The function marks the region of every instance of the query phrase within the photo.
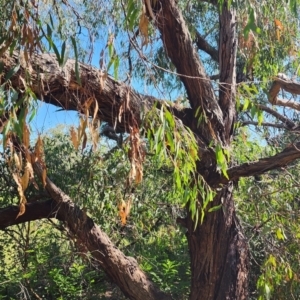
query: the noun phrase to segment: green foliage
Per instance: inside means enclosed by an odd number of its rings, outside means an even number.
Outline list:
[[[146,127],[148,128],[147,135],[147,139],[149,143],[150,152],[154,153],[154,158],[160,165],[164,164],[173,168],[173,191],[176,196],[183,207],[188,204],[192,217],[195,222],[195,227],[198,225],[199,217],[202,224],[209,202],[213,201],[214,193],[210,188],[201,175],[196,172],[196,164],[199,159],[198,154],[198,148],[196,140],[190,129],[186,127],[171,114],[167,107],[163,105],[158,116],[155,109],[146,113],[145,119]],[[226,172],[224,163],[221,168]],[[199,194],[203,202],[199,202]]]
[[[147,112],[144,121],[148,129],[146,133],[149,155],[144,164],[144,182],[131,191],[125,181],[130,168],[125,148],[112,151],[108,148],[92,154],[89,147],[84,151],[75,151],[66,134],[53,132],[44,136],[47,175],[59,186],[107,232],[114,243],[128,255],[136,257],[139,264],[163,290],[171,293],[175,299],[187,299],[189,291],[189,258],[185,233],[174,225],[176,216],[185,216],[184,205],[190,210],[196,225],[203,222],[205,215],[221,209],[221,205],[211,207],[214,193],[201,176],[195,172],[199,150],[193,133],[176,120],[168,107],[162,105],[159,116],[155,111]],[[27,55],[36,51],[54,51],[59,65],[63,67],[68,57],[76,57],[75,70],[77,81],[80,85],[79,61],[91,62],[94,52],[94,43],[98,43],[101,59],[109,62],[99,66],[113,73],[114,78],[131,77],[140,87],[145,80],[148,91],[155,87],[153,94],[168,99],[181,94],[185,95],[175,69],[165,52],[157,31],[149,24],[149,45],[144,47],[139,29],[142,8],[141,1],[76,1],[39,1],[39,15],[30,1],[0,1],[0,53],[22,49]],[[283,169],[281,173],[273,171],[257,179],[241,179],[235,195],[237,208],[251,246],[251,299],[287,299],[300,297],[299,243],[300,239],[299,214],[299,163],[291,167]],[[59,222],[41,221],[12,227],[0,236],[0,299],[38,297],[46,299],[90,299],[104,297],[106,289],[113,290],[104,275]],[[259,126],[267,118],[258,106],[265,103],[270,82],[278,72],[299,75],[298,60],[298,0],[264,0],[257,3],[249,1],[227,1],[238,8],[238,61],[252,83],[239,84],[237,102],[239,120],[256,120]],[[20,67],[20,61],[7,72],[0,88],[0,116],[7,112],[9,119],[2,133],[4,149],[8,131],[13,130],[21,139],[26,118],[31,119],[35,116],[36,99],[26,84],[31,80],[26,73],[22,94],[11,88],[10,82]],[[293,137],[279,135],[280,140],[274,145],[253,141],[254,135],[236,126],[240,134],[235,137],[232,155],[219,144],[213,145],[219,170],[226,178],[228,165],[249,162],[275,153]],[[219,28],[218,9],[209,3],[194,1],[178,1],[191,32],[191,38],[195,39],[197,31],[217,50],[219,44],[218,33]],[[5,162],[8,154],[7,150],[0,158],[0,207],[19,203],[17,189]],[[133,206],[126,226],[122,227],[118,215],[118,201],[133,198]],[[217,73],[217,63],[202,55],[209,76]],[[196,115],[200,124],[205,118],[198,107]],[[25,195],[29,200],[37,193],[29,188]],[[219,1],[219,8],[225,1]],[[267,136],[271,132],[262,132]]]
[[[162,283],[162,289],[171,293],[175,299],[186,299],[189,292],[189,257],[186,238],[184,232],[175,226],[175,217],[185,214],[172,190],[172,172],[169,167],[151,158],[144,163],[144,180],[133,192],[128,191],[124,180],[130,169],[126,151],[121,149],[109,153],[109,148],[102,152],[92,153],[89,148],[85,151],[75,151],[63,128],[58,128],[43,137],[47,167],[48,171],[47,175],[67,193],[72,197],[76,204],[81,206],[110,237],[126,255],[134,256],[143,269],[150,272],[151,278],[157,283]],[[116,293],[115,288],[111,286],[107,279],[90,258],[88,253],[83,252],[60,223],[55,221],[38,221],[20,226],[14,226],[1,237],[0,244],[3,264],[0,268],[1,282],[6,282],[5,288],[0,289],[0,294],[12,297],[19,294],[21,299],[23,291],[27,296],[36,294],[45,299],[89,299],[105,297],[106,289]],[[121,226],[118,214],[118,203],[120,199],[125,199],[131,195],[133,204],[126,227]],[[4,207],[9,202],[18,202],[18,196],[15,188],[15,201],[10,193],[0,194],[0,199],[7,198],[6,203],[0,201]],[[36,193],[29,189],[26,193],[28,199]],[[22,243],[23,236],[27,242]],[[7,170],[7,177],[11,176]]]
[[[239,188],[236,192],[235,197],[240,217],[242,221],[245,232],[249,240],[251,255],[251,273],[250,281],[251,299],[295,299],[299,298],[300,292],[298,279],[300,275],[299,260],[299,254],[298,250],[300,245],[299,233],[300,229],[299,201],[300,197],[297,178],[299,175],[299,163],[295,163],[294,165],[284,170],[278,171],[273,171],[268,174],[258,177],[246,179],[242,178],[239,182]],[[263,157],[274,154],[279,151],[278,147],[266,146],[262,146],[259,142],[254,142],[245,137],[245,132],[236,137],[234,156],[238,163],[246,162],[256,160]]]

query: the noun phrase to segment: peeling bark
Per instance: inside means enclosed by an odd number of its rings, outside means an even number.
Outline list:
[[[236,11],[232,6],[228,9],[228,2],[225,0],[221,10],[219,19],[220,27],[219,56],[219,63],[220,75],[219,104],[223,114],[223,118],[225,126],[224,135],[225,135],[226,145],[230,144],[233,132],[234,123],[236,118],[235,102],[236,92],[236,53],[237,49],[236,30]]]

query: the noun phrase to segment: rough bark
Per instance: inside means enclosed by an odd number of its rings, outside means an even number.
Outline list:
[[[69,59],[62,68],[60,67],[54,54],[48,54],[34,53],[28,62],[25,62],[22,52],[15,52],[10,56],[6,53],[1,60],[5,73],[20,63],[20,69],[11,79],[11,85],[18,90],[24,89],[25,78],[31,77],[26,84],[38,98],[45,102],[65,109],[78,111],[84,114],[88,102],[92,100],[89,110],[90,116],[93,116],[97,100],[98,108],[97,116],[101,121],[105,121],[115,128],[117,132],[124,132],[128,131],[128,118],[134,118],[138,124],[140,124],[141,112],[150,109],[155,103],[159,109],[161,101],[153,97],[144,95],[136,92],[127,85],[121,82],[115,80],[107,74],[102,73],[97,69],[85,64],[79,63],[80,76],[80,84],[78,83],[75,71],[75,60]],[[174,105],[171,109],[174,115],[183,116],[185,113]],[[120,108],[128,101],[129,110],[124,110],[120,114]],[[3,123],[0,118],[0,130]]]
[[[234,123],[236,116],[235,104],[236,88],[236,53],[237,49],[236,32],[236,11],[233,7],[228,8],[228,2],[224,0],[224,3],[219,14],[220,33],[219,50],[220,87],[219,92],[219,104],[223,114],[224,126],[225,124],[224,132],[226,145],[230,144],[233,132]]]
[[[213,299],[217,300],[230,299],[247,299],[248,293],[248,248],[247,241],[243,235],[242,230],[234,211],[234,203],[232,198],[233,184],[230,183],[215,197],[213,205],[217,205],[221,203],[223,208],[213,213],[206,213],[204,222],[194,230],[194,222],[189,218],[187,219],[188,227],[188,239],[191,256],[192,278],[192,286],[190,299]]]
[[[194,46],[189,32],[182,15],[175,1],[176,0],[167,0],[160,3],[160,7],[153,9],[157,12],[155,21],[156,25],[160,32],[163,43],[167,54],[177,69],[178,74],[185,87],[194,115],[191,120],[190,128],[196,133],[207,143],[214,140],[224,141],[224,136],[217,136],[224,133],[223,115],[219,106],[210,80],[205,71],[204,67]],[[209,126],[197,126],[197,120],[195,117],[195,112],[200,106],[200,112]]]
[[[168,55],[176,67],[180,77],[185,86],[193,112],[193,114],[200,105],[204,111],[204,114],[210,118],[208,122],[199,126],[190,125],[194,132],[204,139],[208,144],[211,140],[215,140],[225,146],[229,146],[232,138],[235,115],[236,73],[236,42],[235,35],[236,17],[234,9],[229,8],[226,0],[220,11],[220,42],[219,51],[220,85],[219,100],[217,101],[210,82],[192,43],[187,27],[175,2],[176,1],[163,1],[157,15],[156,23],[161,33],[165,48]],[[216,196],[212,205],[222,204],[223,209],[214,213],[206,213],[203,224],[197,224],[196,228],[188,210],[187,226],[188,230],[187,235],[191,258],[191,271],[192,275],[190,299],[246,299],[248,295],[248,247],[235,214],[233,196],[232,198],[233,184],[229,181]],[[216,162],[213,158],[207,163],[207,157],[203,157],[198,166],[198,172],[206,178],[217,174],[216,169]],[[199,203],[203,202],[200,197]]]

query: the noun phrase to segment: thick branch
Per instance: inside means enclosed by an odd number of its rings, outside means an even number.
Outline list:
[[[282,129],[287,129],[288,131],[289,127],[288,127],[284,124],[277,124],[268,122],[264,122],[260,123],[255,121],[242,121],[241,124],[241,126],[245,126],[250,125],[266,127],[270,127]]]
[[[212,59],[216,62],[219,62],[219,54],[218,50],[213,47],[202,37],[198,31],[196,31],[196,39],[195,41],[197,46],[199,50],[201,50],[205,52],[209,55],[210,55]]]
[[[292,129],[296,127],[296,124],[292,121],[286,117],[282,115],[276,111],[264,105],[260,104],[256,106],[258,107],[258,108],[270,114],[285,124],[290,129]]]
[[[230,1],[224,1],[223,5],[219,14],[220,32],[219,57],[220,80],[219,103],[223,113],[223,118],[225,126],[225,134],[226,142],[228,145],[231,141],[236,114],[235,107],[236,85],[236,53],[237,49],[236,32],[236,12],[234,6],[228,3]]]
[[[6,227],[27,222],[47,218],[53,218],[55,217],[59,219],[59,215],[57,215],[57,204],[52,200],[46,200],[48,201],[28,203],[24,206],[26,207],[25,213],[17,218],[20,209],[19,206],[9,206],[5,208],[0,209],[0,229],[5,229]]]
[[[257,161],[243,164],[238,166],[233,167],[227,170],[227,172],[229,179],[228,179],[221,175],[220,183],[225,184],[231,181],[235,181],[242,177],[248,177],[256,175],[262,174],[271,170],[281,168],[286,166],[296,160],[300,158],[300,142],[296,142],[298,143],[292,144],[287,147],[281,152],[273,156],[267,158],[263,158]]]
[[[168,56],[176,67],[180,77],[186,89],[191,106],[194,112],[201,107],[200,113],[206,116],[210,126],[201,126],[201,135],[208,141],[217,138],[218,133],[223,131],[223,120],[221,111],[216,98],[209,78],[206,74],[204,67],[194,46],[186,24],[175,0],[166,0],[157,3],[153,10],[156,14],[156,24],[161,34],[161,37]],[[223,136],[218,138],[223,140]],[[196,125],[193,131],[196,131]]]
[[[294,109],[300,111],[300,103],[290,100],[280,99],[277,97],[279,93],[280,89],[280,88],[292,94],[300,95],[300,83],[295,82],[286,76],[285,74],[279,73],[277,77],[275,79],[273,83],[269,92],[268,99],[271,104],[280,106],[289,107]]]
[[[30,87],[37,97],[48,103],[61,107],[67,110],[75,110],[83,113],[90,101],[90,116],[94,115],[97,100],[98,106],[98,118],[116,128],[117,133],[127,131],[129,118],[133,117],[139,123],[142,112],[151,108],[155,102],[158,108],[164,102],[153,97],[140,94],[136,92],[128,86],[121,82],[117,82],[111,77],[90,66],[79,63],[79,74],[81,85],[78,84],[75,72],[75,60],[69,59],[63,67],[59,67],[55,55],[47,54],[33,54],[27,65],[21,53],[14,52],[11,58],[7,55],[1,58],[6,73],[20,62],[21,64],[20,70],[11,78],[11,85],[17,90],[24,88],[23,79],[28,77],[29,73],[31,83]],[[179,117],[183,114],[175,106],[171,108],[174,115]],[[125,109],[119,114],[121,105],[124,109],[126,103],[129,109]]]
[[[55,216],[59,219],[65,221],[69,229],[86,247],[90,252],[93,258],[97,260],[99,264],[107,274],[121,289],[125,295],[131,299],[157,299],[171,299],[171,297],[158,290],[143,271],[139,267],[135,259],[126,256],[112,243],[108,237],[82,210],[73,203],[69,196],[64,193],[48,178],[46,180],[46,190],[53,200],[52,205],[57,209]],[[42,178],[43,169],[39,163],[33,163],[34,170],[38,177]]]

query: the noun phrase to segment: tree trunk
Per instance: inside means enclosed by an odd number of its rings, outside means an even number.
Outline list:
[[[215,206],[222,203],[222,208],[214,212],[206,212],[203,224],[199,224],[194,231],[195,224],[189,216],[187,223],[188,230],[187,237],[189,245],[191,258],[191,292],[190,299],[196,300],[199,299],[216,300],[231,299],[247,299],[248,293],[248,271],[249,267],[248,256],[248,245],[246,240],[242,233],[241,227],[235,213],[232,195],[233,189],[233,185],[231,181],[219,191],[214,200],[211,206]]]

